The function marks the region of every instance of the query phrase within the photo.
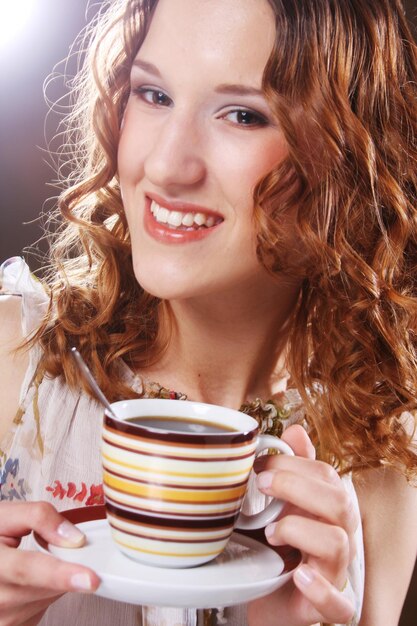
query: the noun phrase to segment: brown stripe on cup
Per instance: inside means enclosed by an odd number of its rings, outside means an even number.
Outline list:
[[[200,544],[218,542],[227,540],[233,532],[233,527],[230,527],[227,532],[217,536],[213,536],[206,538],[201,538],[193,539],[191,534],[186,537],[165,536],[161,534],[157,537],[143,533],[131,531],[119,526],[110,519],[109,521],[110,527],[132,537],[154,541],[168,543]]]
[[[108,505],[120,506],[122,510],[130,510],[145,513],[149,513],[149,508],[139,506],[124,502],[118,501],[113,498],[105,490],[106,509]],[[171,509],[169,513],[169,518],[182,518],[191,519],[189,518],[201,519],[202,517],[201,513],[191,511],[183,512],[175,511]],[[237,516],[238,518],[237,508],[228,506],[220,512],[209,512],[205,511],[203,519],[209,519],[207,518],[215,519],[226,512]],[[152,512],[157,516],[163,514],[165,515],[164,511],[156,509]],[[123,508],[125,505],[126,509]]]
[[[134,448],[127,445],[122,445],[113,441],[104,435],[108,430],[106,429],[103,436],[103,441],[115,448],[129,452],[136,453],[140,452],[140,455],[151,457],[159,457],[168,459],[192,462],[200,462],[204,463],[217,462],[236,460],[251,458],[253,455],[253,450],[237,456],[232,454],[233,450],[231,450],[231,454],[227,456],[209,456],[205,458],[200,456],[192,456],[188,454],[186,458],[182,455],[177,455],[162,453],[158,451],[152,452],[142,449]],[[220,446],[216,446],[216,449],[223,451]],[[202,449],[206,450],[206,446],[202,446]],[[208,454],[213,451],[209,449]],[[192,448],[197,448],[193,444]]]
[[[148,515],[125,509],[109,502],[107,502],[107,509],[112,516],[116,518],[127,520],[132,523],[161,527],[167,529],[180,529],[187,528],[205,530],[227,528],[234,524],[237,518],[238,514],[224,516],[213,519],[201,519],[201,515],[196,519],[188,517],[179,517],[175,518],[161,517],[154,515]]]

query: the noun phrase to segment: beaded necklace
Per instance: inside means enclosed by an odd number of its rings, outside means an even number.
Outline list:
[[[249,415],[257,421],[261,433],[280,437],[285,427],[293,423],[302,423],[304,419],[304,414],[302,402],[298,392],[294,389],[290,389],[286,391],[278,393],[272,398],[265,401],[259,398],[251,401],[245,402],[240,406],[239,411]],[[151,398],[171,399],[187,401],[187,394],[177,392],[164,387],[156,382],[150,382],[141,380],[144,397]]]

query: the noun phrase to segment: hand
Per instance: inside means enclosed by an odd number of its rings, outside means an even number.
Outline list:
[[[58,546],[76,548],[82,546],[86,538],[78,529],[59,514],[52,505],[43,502],[31,503],[14,503],[2,501],[0,507],[0,626],[20,625],[31,626],[38,623],[48,606],[61,595],[70,591],[92,592],[97,589],[100,580],[92,570],[80,565],[67,563],[53,557],[40,553],[17,549],[22,537],[34,530],[48,542]]]
[[[284,624],[288,626],[309,626],[318,622],[346,623],[353,617],[354,608],[341,592],[347,580],[347,569],[355,554],[354,532],[359,522],[358,516],[337,472],[328,464],[315,460],[315,450],[302,426],[291,426],[284,432],[282,439],[291,446],[297,456],[279,455],[259,458],[255,466],[256,470],[261,470],[257,477],[258,487],[266,494],[283,500],[287,503],[277,521],[267,527],[265,533],[271,545],[290,545],[299,549],[304,555],[303,564],[294,572],[293,581],[271,595],[251,603],[248,614],[250,626]]]

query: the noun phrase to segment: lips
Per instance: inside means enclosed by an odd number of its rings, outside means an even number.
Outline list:
[[[166,243],[172,242],[177,243],[198,240],[212,232],[224,220],[221,216],[208,209],[192,204],[179,202],[169,203],[158,197],[146,197],[145,222],[146,229],[151,236]]]

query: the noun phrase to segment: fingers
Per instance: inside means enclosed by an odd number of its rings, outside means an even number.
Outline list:
[[[50,604],[51,600],[41,600],[27,604],[20,603],[12,615],[9,611],[3,613],[0,608],[0,624],[17,624],[20,626],[36,626],[39,622],[42,616]]]
[[[305,475],[300,472],[300,464],[293,464],[292,470],[282,469],[275,471],[262,472],[257,478],[258,488],[265,494],[290,503],[304,510],[318,518],[322,518],[333,524],[343,527],[349,534],[353,534],[358,524],[359,520],[350,497],[343,487],[340,480],[336,483],[327,481],[314,475]]]
[[[21,623],[21,626],[37,626],[39,623],[45,612],[48,607],[48,605],[46,605],[36,614],[29,619]]]
[[[62,562],[52,557],[27,551],[20,551],[4,546],[0,546],[0,562],[2,566],[0,570],[0,624],[26,624],[30,626],[37,624],[42,614],[53,601],[67,591],[92,592],[96,590],[100,582],[96,574],[87,568],[73,564]]]
[[[0,547],[0,560],[2,564],[1,581],[2,585],[17,585],[22,588],[29,587],[60,593],[75,591],[90,592],[96,590],[100,583],[98,576],[90,569],[80,565],[64,562],[48,555],[26,551],[13,550],[6,547]],[[32,591],[28,589],[28,596]]]
[[[330,465],[324,462],[308,458],[296,457],[292,457],[288,455],[264,455],[256,458],[254,466],[257,472],[266,471],[270,471],[285,470],[294,471],[306,478],[313,476],[320,480],[339,485],[340,483],[340,478],[335,469]]]
[[[308,435],[303,427],[299,425],[292,425],[286,429],[281,437],[281,439],[291,447],[297,458],[302,458],[314,460],[316,455],[315,449]],[[284,454],[276,455],[267,455],[263,454],[255,459],[254,468],[257,473],[261,472],[268,468],[273,466],[274,461],[280,458],[284,458]]]
[[[44,604],[47,605],[50,603],[50,599],[59,597],[63,593],[57,593],[57,591],[48,589],[29,587],[25,587],[15,584],[8,584],[2,583],[0,590],[0,614],[1,612],[1,607],[25,607],[30,604],[33,608],[39,603],[40,606],[39,611]]]
[[[298,590],[293,598],[296,603],[298,617],[309,623],[320,621],[335,623],[348,623],[354,613],[353,605],[338,589],[344,582],[348,566],[356,552],[354,533],[360,521],[358,513],[337,472],[328,464],[315,460],[315,452],[310,440],[302,427],[293,425],[285,431],[282,438],[295,451],[296,457],[281,455],[259,457],[255,465],[258,488],[267,495],[285,501],[287,505],[278,520],[264,530],[271,545],[292,545],[306,555],[306,562],[294,572],[294,582]]]
[[[291,447],[296,456],[314,459],[316,455],[315,449],[305,429],[300,425],[296,424],[289,427],[285,430],[281,437],[281,439]]]
[[[352,557],[348,534],[340,527],[330,525],[318,520],[308,518],[298,515],[288,515],[281,520],[266,527],[265,531],[268,541],[271,545],[290,545],[298,549],[302,552],[318,559],[320,571],[331,580],[339,582],[340,574],[344,579],[344,574]]]
[[[303,458],[278,455],[260,458],[257,469],[267,469],[258,474],[257,479],[258,488],[267,495],[284,501],[286,505],[276,524],[268,526],[266,533],[270,543],[287,543],[327,563],[322,572],[332,576],[336,572],[344,569],[355,556],[356,547],[354,534],[360,520],[351,498],[344,488],[341,480],[335,469],[328,464],[314,459],[306,447],[311,444],[307,435],[303,436],[303,429],[295,426],[286,430],[287,442],[299,452],[304,445],[304,452],[311,455]]]
[[[346,624],[351,620],[354,615],[354,608],[351,602],[323,576],[318,572],[307,565],[303,563],[295,572],[293,578],[295,584],[299,590],[324,619],[324,621],[334,623]]]
[[[78,528],[61,516],[51,504],[44,502],[28,503],[30,502],[14,503],[2,502],[0,506],[0,535],[2,543],[15,548],[21,537],[27,535],[33,530],[43,537],[49,543],[64,547],[79,547],[85,543],[85,536]]]
[[[0,537],[0,543],[9,547],[14,548],[18,548],[21,542],[20,538],[4,537]]]
[[[53,506],[43,502],[33,503],[15,503],[1,502],[0,510],[0,624],[26,624],[30,626],[37,624],[43,612],[56,598],[66,592],[75,591],[88,593],[96,590],[101,582],[98,576],[90,569],[81,565],[62,561],[52,556],[36,552],[15,549],[23,536],[34,530],[50,543],[69,548],[79,547],[84,543],[85,537],[78,529],[57,512]]]

